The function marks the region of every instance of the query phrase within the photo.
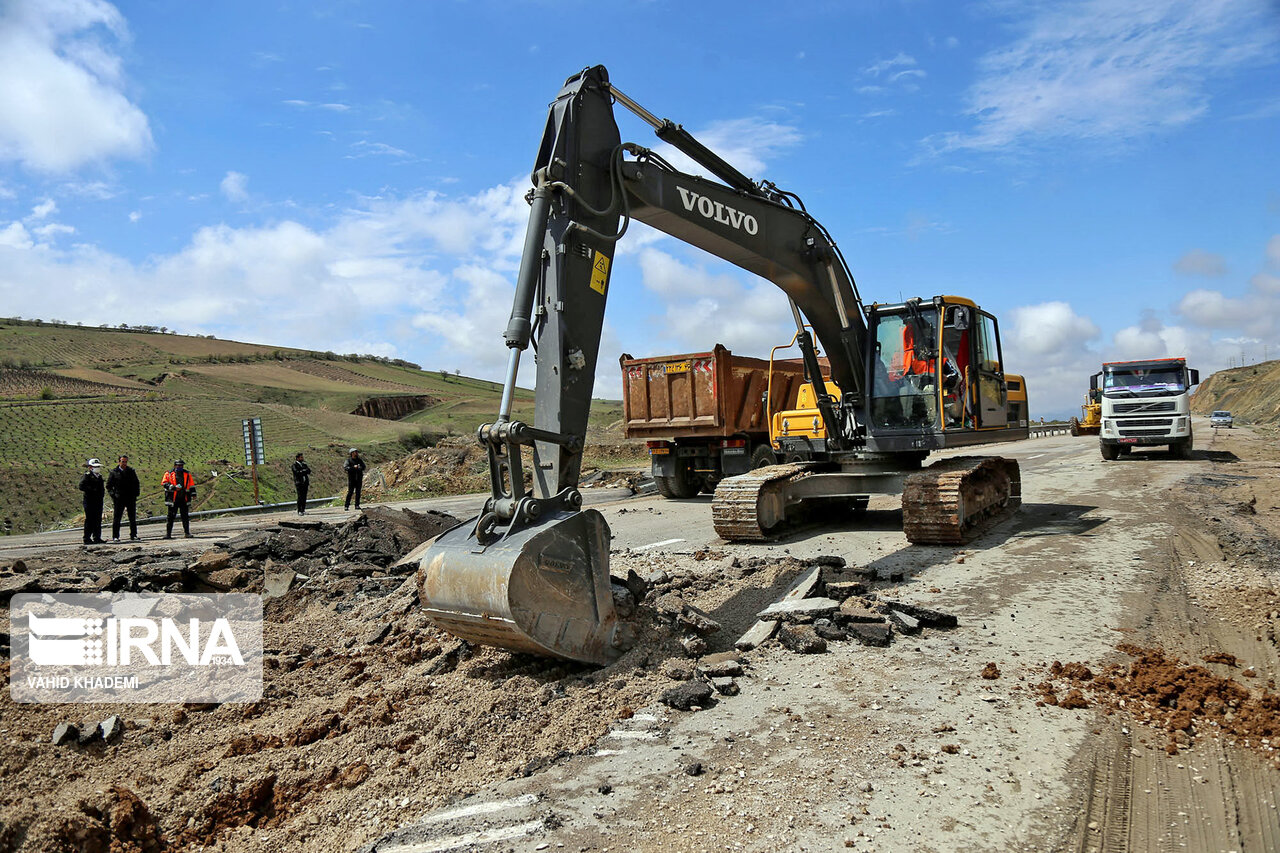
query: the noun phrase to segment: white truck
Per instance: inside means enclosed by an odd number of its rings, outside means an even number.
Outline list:
[[[1114,461],[1137,446],[1167,445],[1174,458],[1189,458],[1193,443],[1189,397],[1191,388],[1199,383],[1198,370],[1188,368],[1184,357],[1107,363],[1091,380],[1091,389],[1101,389],[1101,420],[1100,448],[1103,460]]]

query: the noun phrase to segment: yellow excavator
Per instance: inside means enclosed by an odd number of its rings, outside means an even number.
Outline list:
[[[1101,391],[1097,389],[1092,389],[1086,393],[1085,401],[1081,408],[1083,418],[1078,418],[1073,416],[1070,420],[1070,430],[1072,436],[1089,435],[1099,435],[1101,431]]]
[[[552,104],[532,175],[530,217],[505,341],[510,354],[497,421],[479,426],[477,437],[489,455],[492,494],[480,515],[442,534],[425,552],[420,568],[425,610],[432,620],[461,639],[593,664],[613,660],[635,640],[635,626],[622,616],[632,610],[635,594],[608,573],[610,529],[599,511],[583,508],[578,482],[612,261],[631,220],[638,220],[767,279],[788,296],[807,384],[793,409],[772,413],[772,442],[781,463],[720,480],[711,505],[715,530],[728,541],[757,541],[776,535],[820,505],[856,508],[874,494],[902,494],[905,533],[912,543],[962,543],[1021,504],[1017,461],[994,456],[952,457],[923,468],[924,459],[937,450],[1027,438],[1026,390],[1022,377],[1005,373],[996,318],[969,300],[951,295],[866,306],[835,240],[794,195],[767,181],[752,181],[669,120],[659,119],[613,85],[600,65],[570,77]],[[651,149],[622,141],[612,111],[623,105],[718,180],[682,173]],[[521,352],[533,345],[537,367],[534,425],[510,419]],[[532,489],[525,488],[525,465],[531,470]]]

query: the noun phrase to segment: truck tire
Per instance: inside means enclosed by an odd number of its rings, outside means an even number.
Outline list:
[[[1075,437],[1080,435],[1080,423],[1077,417],[1072,417],[1070,420],[1070,434]]]
[[[778,464],[778,459],[770,445],[759,445],[752,453],[750,460],[750,466],[752,470],[763,467]]]
[[[695,497],[699,491],[699,484],[690,481],[688,471],[682,468],[678,468],[674,476],[654,476],[655,484],[661,496],[668,499],[687,499]]]
[[[1102,458],[1106,461],[1116,461],[1120,455],[1120,446],[1112,444],[1101,444],[1101,452]]]
[[[1170,445],[1169,450],[1170,455],[1176,459],[1189,459],[1191,455],[1192,444],[1192,440],[1189,436],[1188,438]]]

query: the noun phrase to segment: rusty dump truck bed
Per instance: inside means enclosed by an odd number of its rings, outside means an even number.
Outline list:
[[[797,359],[773,362],[773,386],[767,410],[765,395],[769,385],[769,360],[735,355],[718,343],[712,351],[642,358],[622,355],[624,430],[626,438],[665,438],[674,436],[727,437],[737,435],[767,435],[769,412],[793,407],[803,378],[803,367]]]

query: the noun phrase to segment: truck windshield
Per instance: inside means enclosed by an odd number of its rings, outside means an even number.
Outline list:
[[[1112,368],[1105,369],[1104,388],[1107,392],[1122,394],[1138,394],[1145,395],[1154,394],[1180,393],[1186,390],[1183,368],[1174,367],[1158,367],[1142,368],[1138,367]]]

